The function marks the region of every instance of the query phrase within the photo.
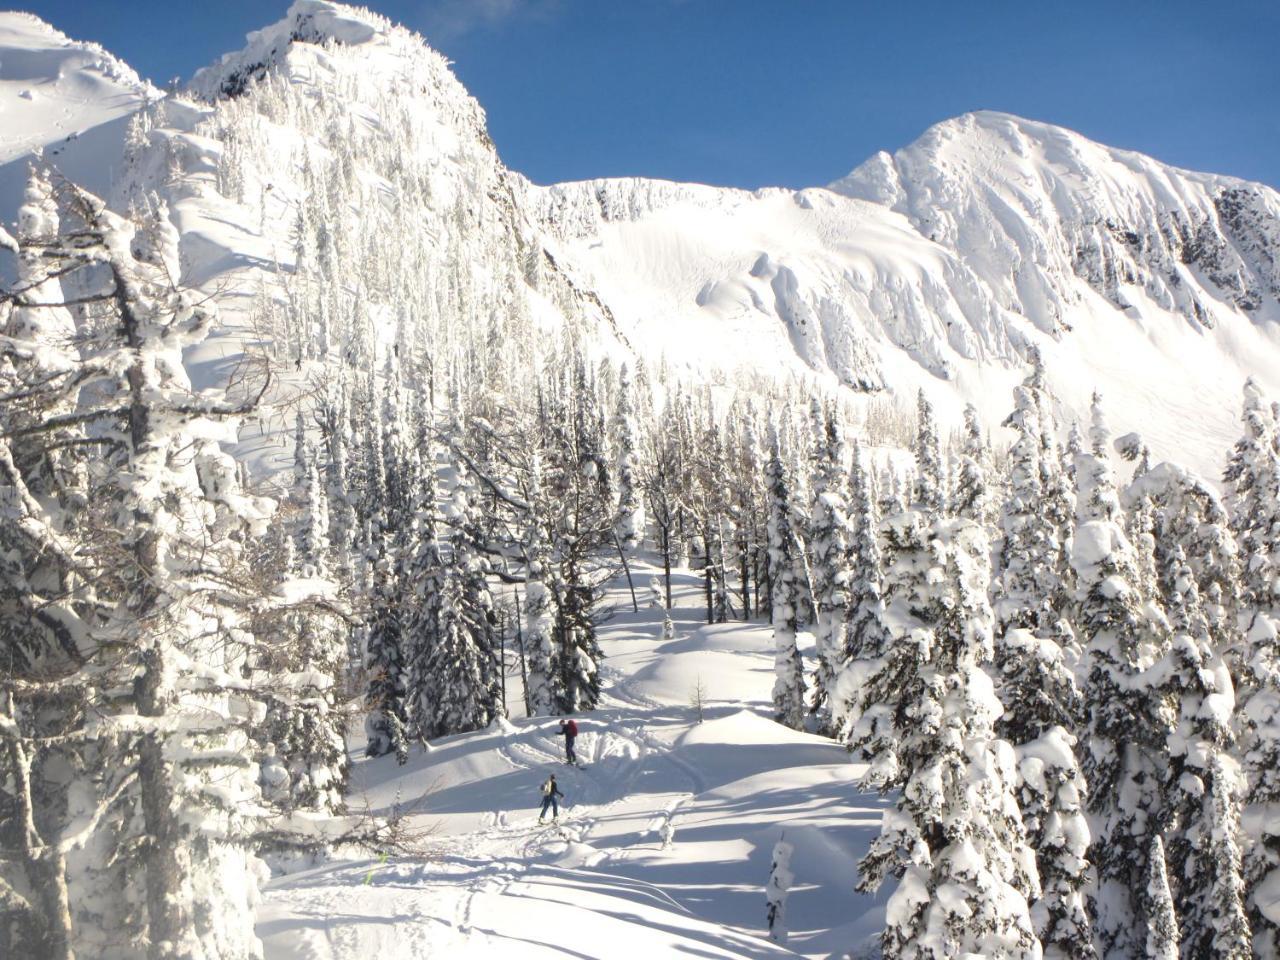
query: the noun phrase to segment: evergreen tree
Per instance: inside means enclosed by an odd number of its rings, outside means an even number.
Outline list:
[[[953,509],[956,516],[972,520],[982,526],[986,526],[990,520],[992,498],[988,489],[988,465],[989,455],[983,438],[976,408],[970,403],[964,411],[965,420],[962,451],[955,490]]]
[[[643,540],[645,532],[645,514],[637,468],[637,430],[632,382],[628,367],[624,364],[620,370],[617,407],[615,415],[614,430],[617,443],[618,512],[617,535],[624,550],[635,550]]]
[[[371,534],[369,612],[365,632],[365,669],[367,678],[365,727],[367,736],[366,755],[376,757],[394,753],[399,763],[407,762],[408,750],[406,734],[406,658],[403,641],[402,611],[394,556],[390,548],[391,535],[383,530],[383,522],[375,519],[369,523]]]
[[[4,530],[42,548],[39,561],[64,578],[21,584],[6,560],[4,593],[43,608],[22,640],[55,643],[63,660],[43,662],[30,688],[6,685],[0,708],[19,715],[3,722],[7,787],[20,802],[19,859],[46,912],[38,934],[52,956],[97,955],[109,943],[146,943],[151,958],[252,956],[259,950],[252,932],[256,874],[250,852],[258,794],[247,721],[259,705],[250,701],[247,615],[257,602],[244,569],[245,542],[263,531],[271,505],[241,491],[234,463],[218,446],[253,404],[230,404],[209,390],[193,393],[182,352],[206,338],[215,317],[207,303],[178,287],[176,234],[158,203],[137,225],[108,212],[100,200],[69,184],[60,185],[61,224],[46,216],[38,235],[20,227],[19,282],[0,298],[20,308],[5,320],[4,361],[22,379],[32,372],[27,350],[53,316],[39,299],[47,278],[74,284],[81,303],[94,305],[80,324],[76,353],[46,354],[38,361],[65,363],[58,377],[27,381],[18,405],[10,394],[0,406],[0,469],[5,473]],[[69,517],[65,503],[47,501],[73,522],[54,525],[31,491],[57,488],[60,456],[27,459],[41,436],[56,450],[72,427],[91,440],[82,515]],[[36,811],[46,759],[56,759],[67,795],[49,795],[50,807]],[[30,734],[55,730],[60,747],[37,757]],[[45,217],[56,197],[38,185],[26,206]],[[98,922],[76,927],[66,904],[73,902]],[[83,834],[71,843],[59,834],[74,818]],[[69,879],[65,858],[74,851],[83,869]],[[14,638],[5,632],[5,659],[17,661]],[[244,878],[232,886],[218,882],[223,875]],[[39,276],[21,275],[38,262]]]
[[[274,667],[266,724],[281,767],[287,777],[277,801],[285,806],[340,811],[349,770],[342,719],[336,708],[336,689],[346,657],[344,632],[331,607],[303,602],[300,598],[332,595],[335,587],[330,579],[327,502],[316,452],[303,440],[303,475],[298,518],[282,564],[281,615],[267,617],[257,632],[276,641],[285,638],[283,648],[274,652]]]
[[[855,445],[852,457],[851,484],[851,516],[856,520],[850,549],[848,614],[833,714],[841,729],[843,738],[852,750],[862,702],[862,689],[868,669],[873,669],[890,648],[893,638],[885,622],[882,582],[883,574],[879,541],[879,521],[875,499],[859,448]]]
[[[1184,957],[1248,955],[1250,938],[1239,862],[1229,855],[1239,833],[1241,786],[1237,764],[1228,756],[1233,745],[1232,717],[1235,701],[1233,683],[1222,653],[1238,645],[1238,630],[1221,609],[1224,596],[1235,596],[1235,548],[1216,494],[1201,481],[1173,464],[1141,465],[1123,499],[1144,512],[1157,593],[1172,630],[1172,643],[1162,670],[1161,697],[1177,717],[1168,742],[1169,767],[1165,773],[1164,848]],[[1129,458],[1144,458],[1142,444],[1131,436],[1119,444]],[[1220,859],[1209,853],[1218,837],[1228,855]],[[1202,587],[1214,600],[1207,605],[1202,599]],[[1189,551],[1197,556],[1194,567],[1188,557]]]
[[[1108,437],[1099,399],[1095,393],[1089,452],[1076,458],[1077,512],[1072,559],[1080,589],[1080,624],[1087,639],[1089,670],[1085,696],[1091,708],[1084,768],[1090,791],[1089,807],[1097,827],[1089,853],[1098,870],[1098,886],[1090,906],[1103,956],[1141,956],[1146,947],[1141,934],[1161,919],[1147,912],[1158,904],[1145,895],[1154,866],[1149,860],[1163,812],[1161,773],[1168,765],[1167,745],[1173,722],[1150,668],[1169,650],[1168,626],[1153,597],[1142,596],[1135,552],[1124,532],[1123,517],[1106,453]]]
[[[1240,608],[1244,637],[1239,650],[1231,652],[1239,702],[1237,753],[1246,779],[1245,820],[1257,825],[1246,841],[1245,870],[1249,891],[1249,917],[1257,957],[1280,956],[1280,924],[1262,908],[1269,897],[1262,892],[1280,885],[1280,819],[1265,813],[1280,802],[1280,649],[1277,638],[1280,609],[1277,584],[1280,573],[1280,434],[1273,411],[1252,379],[1245,384],[1243,411],[1244,432],[1231,454],[1225,474],[1231,530],[1237,541],[1241,557]]]
[[[1036,930],[1048,956],[1085,958],[1095,956],[1083,892],[1089,878],[1088,847],[1089,829],[1081,808],[1086,788],[1077,763],[1071,731],[1077,728],[1084,705],[1058,639],[1064,634],[1058,614],[1064,589],[1056,568],[1057,534],[1051,519],[1044,511],[1042,458],[1054,454],[1041,443],[1042,420],[1031,387],[1015,388],[1015,409],[1005,423],[1019,433],[1010,453],[1010,487],[1000,516],[1004,539],[999,553],[1000,573],[993,592],[998,626],[995,649],[998,689],[1004,709],[996,730],[1013,745],[1019,756],[1018,795],[1030,847],[1036,851],[1043,897],[1032,906]]]
[[[921,389],[917,399],[917,431],[914,448],[916,474],[913,496],[917,508],[923,511],[930,520],[942,515],[947,509],[947,492],[937,427],[932,406]]]
[[[486,564],[477,547],[472,501],[474,492],[466,467],[455,458],[446,470],[442,515],[438,522],[434,515],[434,483],[423,484],[425,491],[417,509],[420,519],[417,554],[413,562],[415,600],[409,632],[413,659],[410,688],[415,728],[420,737],[427,739],[483,728],[503,712],[498,670],[490,625],[492,602],[485,577]],[[441,541],[442,526],[448,528],[448,541]]]
[[[775,676],[773,699],[776,720],[794,729],[802,729],[804,721],[804,677],[802,663],[797,645],[799,590],[796,573],[798,546],[791,526],[792,508],[787,474],[783,463],[779,437],[775,429],[770,439],[770,457],[767,468],[769,487],[769,552],[772,575],[772,611]]]
[[[848,603],[849,559],[851,530],[845,493],[844,441],[834,410],[828,409],[822,417],[823,432],[816,445],[811,526],[812,573],[817,611],[815,634],[818,660],[809,712],[816,718],[818,732],[828,734],[834,732],[832,709],[838,671],[843,661]]]
[[[547,539],[542,527],[546,513],[545,505],[541,503],[542,474],[539,454],[534,452],[529,486],[534,495],[526,532],[525,547],[528,563],[524,605],[524,640],[527,662],[526,693],[530,715],[536,716],[553,714],[565,693],[557,688],[558,673],[552,668],[556,660],[553,600],[554,589],[549,581],[553,574]]]
[[[860,864],[860,889],[875,891],[889,874],[900,879],[886,906],[886,926],[880,941],[885,958],[935,956],[1039,957],[1041,953],[1026,903],[1039,892],[1033,856],[1026,843],[1014,793],[1015,759],[1009,744],[995,738],[994,723],[1001,710],[983,666],[992,656],[992,615],[985,595],[989,580],[986,537],[972,521],[944,519],[926,527],[920,511],[911,511],[888,521],[894,556],[888,575],[888,598],[901,631],[897,642],[867,679],[856,740],[872,759],[865,782],[883,791],[901,788],[892,813],[885,814],[881,832]]]

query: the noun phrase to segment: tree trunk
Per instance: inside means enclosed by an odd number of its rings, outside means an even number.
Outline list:
[[[665,588],[665,609],[669,611],[672,607],[671,574],[671,538],[669,525],[661,527]]]
[[[705,564],[704,569],[704,588],[707,611],[707,624],[714,624],[713,566],[714,562],[711,541],[711,533],[709,525],[704,528],[704,540],[703,538]]]
[[[526,656],[523,640],[522,620],[519,591],[514,591],[516,626],[516,638],[518,647],[524,703],[527,717],[532,715],[529,697]]]
[[[164,742],[161,734],[153,732],[144,736],[139,747],[138,777],[145,834],[142,859],[145,869],[145,881],[149,960],[184,960],[188,955],[184,948],[193,920],[185,909],[187,878],[180,852],[182,840],[181,829],[174,815],[174,797],[172,773],[164,756]],[[159,719],[166,711],[169,692],[165,684],[162,654],[153,648],[143,654],[144,669],[137,686],[137,709],[142,716]]]
[[[619,539],[615,533],[613,537],[626,577],[633,604],[633,612],[638,614],[638,603],[630,570],[623,548]]]
[[[38,833],[31,778],[32,760],[22,742],[9,735],[7,753],[17,809],[11,826],[22,855],[23,868],[35,898],[34,913],[23,925],[30,925],[39,939],[37,955],[55,960],[73,960],[72,931],[64,856],[56,845],[44,842]],[[23,913],[21,906],[29,909],[34,905],[22,903],[15,895],[0,901],[11,900],[10,912]]]

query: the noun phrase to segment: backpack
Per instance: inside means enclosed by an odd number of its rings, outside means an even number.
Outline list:
[[[576,737],[578,733],[578,729],[575,721],[571,719],[566,724],[565,732],[567,736],[571,738]]]
[[[554,783],[550,778],[542,785],[542,796],[550,796],[554,789]]]

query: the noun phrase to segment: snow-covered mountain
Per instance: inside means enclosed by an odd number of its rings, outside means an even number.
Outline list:
[[[1050,384],[1072,415],[1081,412],[1094,388],[1102,390],[1121,424],[1142,428],[1157,452],[1188,451],[1202,470],[1213,471],[1230,430],[1240,381],[1249,374],[1272,380],[1280,320],[1280,195],[1266,186],[1177,170],[1137,154],[1107,148],[1061,128],[994,113],[977,113],[939,124],[897,155],[879,154],[827,189],[738,191],[631,180],[566,184],[538,191],[541,219],[584,269],[634,337],[697,365],[777,366],[784,356],[831,375],[853,390],[928,391],[945,412],[973,401],[992,423],[998,420],[1029,344],[1037,344],[1047,357]]]
[[[419,215],[409,241],[424,247],[442,275],[464,273],[475,316],[514,310],[544,333],[568,321],[598,330],[606,349],[658,359],[714,379],[742,369],[767,376],[804,376],[858,395],[912,396],[922,386],[953,424],[965,402],[973,402],[992,427],[1004,417],[1031,343],[1045,353],[1050,384],[1069,416],[1081,414],[1094,388],[1102,390],[1118,427],[1140,428],[1157,454],[1174,452],[1212,476],[1234,432],[1239,385],[1247,374],[1280,389],[1280,195],[1267,186],[1175,169],[1143,156],[1102,146],[1061,128],[994,113],[974,113],[938,125],[895,155],[880,153],[826,189],[744,191],[637,179],[536,186],[503,166],[485,130],[483,111],[420,38],[373,14],[316,0],[297,0],[282,20],[250,35],[245,48],[196,73],[187,98],[155,106],[156,92],[95,46],[76,44],[24,14],[0,19],[0,116],[22,119],[0,154],[0,201],[13,210],[29,151],[44,146],[48,160],[124,205],[149,189],[164,197],[182,234],[187,281],[226,290],[224,354],[262,325],[251,304],[294,267],[297,209],[308,201],[304,153],[332,158],[354,145],[355,177],[387,202],[378,217],[411,200]],[[395,335],[398,281],[391,266],[386,296],[368,289],[360,296],[387,341]],[[124,118],[139,111],[150,118],[143,147],[124,145]],[[79,106],[64,116],[28,108],[34,100],[73,96]],[[274,83],[293,91],[293,107],[267,109]],[[448,311],[455,282],[432,309]]]
[[[1271,188],[1171,168],[1046,125],[985,113],[942,123],[895,157],[880,154],[831,187],[750,192],[636,179],[536,186],[502,164],[476,102],[422,39],[367,10],[296,0],[282,18],[166,96],[102,52],[23,15],[0,15],[0,106],[12,147],[0,157],[0,205],[22,204],[17,230],[0,229],[4,395],[0,408],[0,633],[6,640],[0,820],[17,856],[0,861],[0,953],[137,957],[592,956],[863,957],[912,951],[1022,957],[1142,954],[1209,956],[1271,955],[1280,923],[1276,763],[1274,654],[1280,433],[1262,388],[1278,386],[1280,199]],[[1110,459],[1109,422],[1217,478],[1249,373],[1243,430],[1221,498],[1180,466],[1145,464],[1121,487]],[[1006,458],[993,454],[972,414],[957,444],[942,439],[929,399],[953,425],[966,401],[1019,436]],[[1088,442],[1064,457],[1054,433],[1097,389]],[[881,406],[907,405],[923,391],[910,427]],[[63,98],[69,113],[24,107]]]

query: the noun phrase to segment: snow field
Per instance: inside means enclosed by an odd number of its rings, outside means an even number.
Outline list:
[[[676,638],[661,640],[662,609],[631,610],[625,583],[612,583],[616,615],[600,632],[607,657],[602,708],[579,716],[578,767],[566,766],[556,718],[515,718],[476,733],[440,739],[399,768],[391,758],[356,762],[350,805],[382,812],[413,805],[415,825],[435,829],[427,860],[341,861],[276,878],[267,888],[257,927],[269,960],[343,960],[373,956],[544,957],[826,957],[874,938],[880,929],[882,899],[855,895],[856,858],[878,831],[883,801],[856,788],[861,766],[850,763],[844,749],[825,739],[789,730],[768,719],[773,651],[767,623],[705,625],[700,578],[683,570],[674,574]],[[791,935],[786,947],[765,939],[765,890],[772,848],[783,833],[794,848],[791,867],[796,876],[786,911]],[[541,784],[553,772],[565,797],[557,824],[537,824]],[[707,687],[706,719],[699,725],[688,702],[697,676]],[[658,570],[640,562],[632,574],[641,583]]]

